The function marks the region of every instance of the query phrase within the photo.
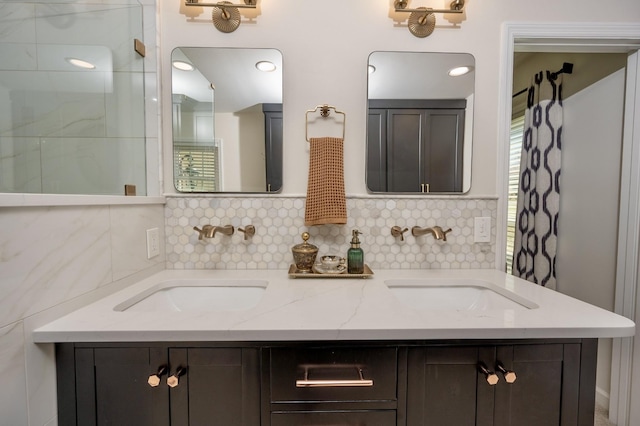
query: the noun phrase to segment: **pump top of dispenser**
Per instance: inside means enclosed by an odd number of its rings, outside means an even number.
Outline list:
[[[351,246],[355,248],[355,247],[359,247],[360,243],[360,241],[358,235],[362,234],[363,233],[356,229],[355,228],[352,232],[352,235]]]

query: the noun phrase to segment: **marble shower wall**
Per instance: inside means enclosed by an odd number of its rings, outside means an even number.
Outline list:
[[[155,35],[142,30],[143,10],[138,3],[127,0],[95,4],[63,1],[17,1],[0,4],[0,92],[0,192],[26,193],[121,194],[125,184],[137,184],[138,195],[146,193],[145,155],[145,60],[133,51],[132,39],[150,40],[146,36],[153,36],[147,48],[154,51]],[[79,58],[95,63],[96,69],[82,71],[66,62],[65,58]]]
[[[319,247],[319,254],[338,254],[345,256],[348,249],[352,229],[357,228],[364,234],[360,237],[365,255],[365,262],[373,269],[415,269],[428,268],[461,269],[477,268],[484,269],[495,267],[495,228],[497,209],[497,198],[472,199],[460,197],[440,198],[347,198],[348,221],[346,225],[327,225],[304,227],[304,197],[272,197],[230,197],[202,198],[168,197],[166,207],[167,269],[287,269],[293,261],[291,247],[302,242],[301,233],[307,230],[311,235],[310,242]],[[405,228],[435,226],[452,229],[445,242],[435,240],[429,235],[414,238],[409,230],[402,241],[391,236],[390,229],[395,225]],[[208,224],[217,225],[233,225],[237,230],[231,237],[218,234],[215,238],[200,241],[193,227]],[[474,217],[491,217],[491,243],[473,243]],[[246,242],[238,229],[249,224],[256,226],[256,235]]]
[[[163,232],[164,222],[162,205],[113,206],[21,207],[0,209],[0,342],[0,375],[4,383],[0,390],[0,423],[10,425],[44,425],[56,418],[55,371],[52,345],[36,345],[31,342],[31,330],[78,306],[74,305],[126,285],[142,276],[165,268],[164,245],[159,256],[148,261],[146,251],[146,229],[157,226],[161,231],[161,243],[164,243]]]

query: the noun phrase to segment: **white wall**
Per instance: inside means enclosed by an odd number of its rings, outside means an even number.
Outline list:
[[[0,425],[43,425],[55,420],[56,413],[54,356],[53,345],[34,345],[31,340],[31,330],[84,303],[133,282],[141,276],[164,268],[164,243],[161,247],[162,255],[151,260],[146,259],[145,229],[158,226],[164,236],[164,213],[162,205],[149,205],[123,206],[81,206],[0,208],[0,347],[0,375],[3,379],[3,385],[0,389]]]
[[[614,309],[620,178],[625,73],[622,69],[570,97],[564,101],[561,192],[557,268],[558,283],[557,290],[563,293],[611,311]],[[599,343],[597,388],[598,392],[598,402],[607,407],[610,389],[611,339],[602,339]]]
[[[392,0],[306,0],[266,0],[260,2],[255,22],[241,24],[233,34],[223,34],[214,28],[210,19],[210,8],[185,7],[178,1],[161,1],[161,48],[164,98],[170,96],[170,51],[178,46],[249,47],[277,48],[283,53],[284,79],[284,194],[301,194],[306,191],[307,161],[307,148],[304,137],[304,111],[326,102],[347,112],[345,151],[346,176],[345,181],[347,194],[366,194],[364,176],[367,73],[367,57],[373,51],[383,50],[404,51],[465,52],[473,54],[476,60],[476,79],[472,195],[497,195],[495,170],[498,133],[497,126],[501,23],[507,21],[635,22],[640,15],[640,3],[635,0],[620,0],[615,8],[603,7],[599,0],[542,0],[534,2],[527,0],[466,1],[464,21],[453,29],[443,15],[437,15],[437,28],[431,36],[423,39],[412,36],[406,28],[406,20],[399,27],[392,17]],[[450,2],[443,0],[413,0],[413,6],[445,7]],[[165,158],[165,171],[171,170],[170,159]],[[163,128],[165,134],[170,134],[170,121]],[[170,138],[165,138],[165,151],[170,149]],[[164,115],[170,114],[170,105],[165,105]],[[166,191],[171,191],[170,185],[165,185]]]

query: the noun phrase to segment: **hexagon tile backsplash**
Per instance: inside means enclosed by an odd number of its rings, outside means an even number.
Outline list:
[[[168,197],[165,212],[167,259],[167,269],[288,269],[293,262],[291,248],[302,241],[301,234],[307,230],[311,236],[309,242],[319,247],[319,255],[334,254],[345,256],[350,244],[352,229],[357,228],[364,234],[360,236],[366,262],[374,272],[378,269],[467,269],[471,268],[488,269],[495,267],[495,251],[497,198],[441,198],[437,199],[399,198],[390,199],[348,197],[347,202],[347,225],[324,225],[308,227],[304,225],[305,197],[250,197]],[[491,217],[491,243],[473,243],[474,217]],[[198,240],[198,233],[192,227],[206,225],[234,225],[235,231],[231,236],[219,234],[210,239]],[[430,235],[413,237],[410,230],[413,226],[428,227],[437,225],[453,229],[447,236],[447,241],[437,241]],[[243,233],[237,230],[247,225],[255,225],[255,235],[245,241]],[[410,229],[404,233],[404,241],[391,235],[391,226]]]

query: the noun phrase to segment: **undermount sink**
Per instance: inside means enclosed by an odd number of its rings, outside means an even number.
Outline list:
[[[537,309],[538,305],[512,292],[487,281],[470,279],[464,280],[421,280],[388,280],[384,283],[399,301],[415,309],[430,310],[484,311],[489,310],[516,310]]]
[[[266,289],[268,282],[263,280],[222,280],[187,279],[183,280],[174,280],[161,282],[113,307],[115,311],[154,312],[219,312],[247,310],[257,305]]]

